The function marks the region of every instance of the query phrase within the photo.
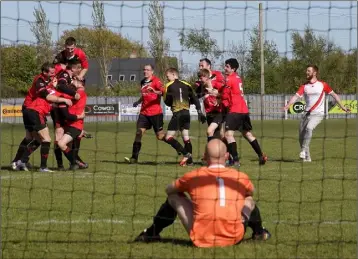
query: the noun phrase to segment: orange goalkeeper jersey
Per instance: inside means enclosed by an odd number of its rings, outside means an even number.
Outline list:
[[[248,193],[252,193],[254,188],[252,183],[246,174],[230,168],[218,167],[213,168],[203,167],[186,174],[182,177],[176,180],[175,185],[178,190],[182,192],[186,192],[190,195],[193,205],[193,226],[190,232],[190,237],[192,241],[196,246],[201,247],[226,246],[233,245],[241,241],[244,235],[244,226],[242,221],[241,212],[244,206],[244,200]]]

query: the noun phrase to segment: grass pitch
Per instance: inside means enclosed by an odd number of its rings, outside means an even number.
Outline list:
[[[152,130],[144,136],[139,165],[128,165],[123,162],[124,156],[130,156],[135,128],[135,123],[102,123],[86,125],[86,129],[94,135],[94,139],[83,139],[80,154],[91,167],[87,170],[72,172],[56,172],[48,174],[37,172],[8,172],[8,166],[24,134],[23,126],[3,124],[1,135],[1,199],[2,221],[1,232],[3,258],[99,258],[103,259],[118,258],[356,258],[356,233],[357,221],[356,210],[357,194],[356,159],[357,155],[356,138],[356,121],[342,120],[326,120],[315,130],[311,148],[312,163],[301,163],[298,158],[298,121],[253,121],[254,133],[270,159],[265,166],[259,167],[256,155],[249,144],[244,139],[237,137],[242,165],[241,170],[248,174],[256,187],[255,198],[258,202],[265,226],[273,236],[268,242],[255,242],[249,239],[251,235],[250,229],[240,245],[226,248],[200,249],[186,245],[188,238],[178,219],[175,224],[162,232],[163,242],[154,244],[130,243],[148,224],[165,198],[165,185],[192,168],[182,168],[178,166],[179,158],[167,143],[157,142]],[[206,141],[205,127],[195,122],[192,126],[191,133],[195,160],[200,161]],[[39,166],[39,150],[30,159],[34,165]],[[55,162],[52,149],[48,165],[54,166]]]

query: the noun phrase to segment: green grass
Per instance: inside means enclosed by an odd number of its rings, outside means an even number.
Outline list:
[[[356,172],[356,124],[354,120],[326,120],[315,130],[311,148],[313,163],[302,164],[298,159],[298,121],[277,121],[253,122],[255,132],[270,161],[263,167],[258,166],[257,158],[249,144],[241,138],[237,138],[242,156],[242,171],[246,172],[254,182],[256,189],[255,198],[258,202],[265,225],[273,235],[268,242],[254,242],[249,239],[251,231],[245,236],[245,241],[234,247],[210,249],[201,249],[183,245],[178,240],[188,240],[183,228],[178,222],[161,233],[167,242],[151,244],[133,244],[128,242],[149,225],[153,216],[165,198],[164,187],[173,179],[181,175],[192,168],[182,168],[177,165],[179,159],[171,148],[164,143],[157,142],[152,131],[144,136],[140,165],[128,165],[123,163],[123,156],[130,156],[135,127],[134,123],[108,124],[87,124],[87,130],[94,134],[95,138],[83,140],[80,155],[91,164],[88,170],[74,172],[58,172],[47,174],[36,172],[10,172],[3,168],[1,185],[2,233],[2,250],[3,258],[197,258],[356,258],[356,187],[357,183]],[[3,125],[1,137],[1,162],[3,167],[9,164],[24,133],[21,125]],[[191,132],[194,151],[197,160],[201,157],[206,141],[204,126],[193,123]],[[30,161],[35,165],[39,165],[38,150]],[[52,153],[48,165],[55,164]]]

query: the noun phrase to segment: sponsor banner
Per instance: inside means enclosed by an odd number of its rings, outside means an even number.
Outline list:
[[[121,104],[121,115],[126,116],[135,116],[139,115],[141,109],[141,105],[136,106],[138,107],[133,107],[133,105],[131,104]],[[164,112],[163,110],[164,115],[166,115],[170,116],[173,114],[170,107],[166,106],[164,106]],[[195,105],[191,105],[190,108],[190,115],[197,115],[197,111],[196,110]]]
[[[198,114],[196,109],[195,105],[191,104],[193,105],[190,105],[190,110],[189,108],[190,115],[196,115]],[[173,114],[170,107],[166,106],[165,107],[165,115],[171,115]],[[203,102],[200,102],[202,110],[204,109],[203,104]]]
[[[1,116],[4,117],[22,117],[22,105],[1,105]]]
[[[191,105],[190,108],[189,113],[190,111],[190,115],[197,115],[197,113],[195,105]],[[165,115],[173,115],[173,114],[170,107],[166,106],[165,107]]]
[[[288,111],[290,115],[291,114],[296,114],[303,113],[305,109],[305,105],[306,105],[304,101],[300,101],[296,102],[290,106]]]
[[[357,100],[341,100],[342,103],[345,107],[350,109],[351,111],[351,113],[357,113]],[[339,106],[338,104],[334,104],[336,105],[332,105],[331,109],[330,107],[328,113],[331,114],[340,114],[345,113]]]
[[[139,115],[141,107],[141,105],[136,106],[138,107],[133,107],[133,104],[121,104],[120,110],[121,115],[126,116],[135,116]]]
[[[90,116],[93,115],[118,115],[119,110],[118,108],[118,104],[87,104],[85,108],[85,114]]]

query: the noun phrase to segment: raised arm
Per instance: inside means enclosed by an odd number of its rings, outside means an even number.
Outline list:
[[[302,97],[304,93],[304,85],[301,85],[298,90],[295,94],[295,95],[292,96],[287,104],[283,108],[284,110],[288,110],[291,105],[295,103],[297,99],[302,98]]]
[[[343,111],[348,112],[352,111],[350,109],[345,107],[342,103],[340,98],[336,93],[332,91],[330,94],[336,101],[337,103]]]

